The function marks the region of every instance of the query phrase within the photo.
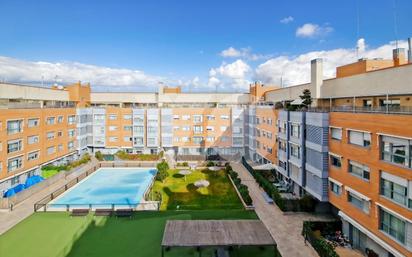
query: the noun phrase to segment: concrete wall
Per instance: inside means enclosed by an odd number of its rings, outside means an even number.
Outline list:
[[[64,90],[60,90],[54,89],[29,86],[18,85],[5,83],[0,83],[0,99],[23,99],[36,100],[59,101],[69,101],[69,92]]]

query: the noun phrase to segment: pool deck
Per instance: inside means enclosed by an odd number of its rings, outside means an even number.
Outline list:
[[[81,167],[77,170],[68,176],[64,179],[59,181],[45,189],[32,195],[32,196],[20,203],[14,207],[13,211],[0,211],[0,234],[1,235],[26,218],[31,215],[34,211],[34,207],[33,207],[35,203],[54,191],[63,186],[71,180],[95,166],[96,166],[98,162],[93,156],[91,162]]]

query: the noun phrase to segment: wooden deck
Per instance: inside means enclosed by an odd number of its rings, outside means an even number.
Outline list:
[[[276,243],[263,223],[259,220],[169,220],[166,224],[165,231],[163,236],[162,247],[213,247],[236,246],[276,246]]]

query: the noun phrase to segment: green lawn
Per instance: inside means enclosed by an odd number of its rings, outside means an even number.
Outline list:
[[[49,178],[57,174],[58,173],[60,172],[58,170],[54,170],[54,169],[52,170],[42,170],[42,177],[45,179]]]
[[[183,209],[188,210],[221,209],[242,209],[243,206],[235,190],[229,180],[224,170],[217,172],[196,170],[191,174],[186,176],[186,180],[182,175],[178,174],[179,170],[175,169],[168,170],[169,176],[162,182],[156,181],[152,189],[152,192],[160,192],[162,195],[162,201],[161,210],[170,210]],[[193,183],[201,179],[207,179],[211,184],[206,188],[196,188]]]
[[[20,223],[0,237],[0,257],[8,257],[26,256],[35,257],[61,257],[65,256],[80,257],[112,257],[116,256],[129,257],[160,257],[161,253],[160,248],[165,222],[170,219],[257,219],[255,212],[240,210],[212,210],[210,211],[181,211],[143,212],[137,213],[133,219],[125,218],[113,218],[101,217],[97,218],[90,215],[86,217],[71,217],[66,213],[36,213]],[[254,246],[234,250],[231,255],[245,257],[249,256],[260,257],[273,256],[273,248],[268,247],[261,249]],[[173,248],[166,252],[165,257],[186,257],[199,256],[193,248]],[[202,256],[212,256],[205,251]],[[210,254],[213,249],[209,249]]]

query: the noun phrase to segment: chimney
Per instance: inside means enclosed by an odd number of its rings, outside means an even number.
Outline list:
[[[312,92],[312,94],[313,98],[317,99],[321,98],[321,89],[323,82],[323,60],[319,58],[311,61],[311,85],[315,88],[315,92]]]
[[[397,48],[393,50],[393,57],[394,65],[395,67],[401,65],[406,64],[405,53],[405,49],[403,48]]]
[[[412,63],[412,37],[411,37],[409,38],[408,39],[408,50],[409,48],[408,53],[408,62],[411,63]]]

